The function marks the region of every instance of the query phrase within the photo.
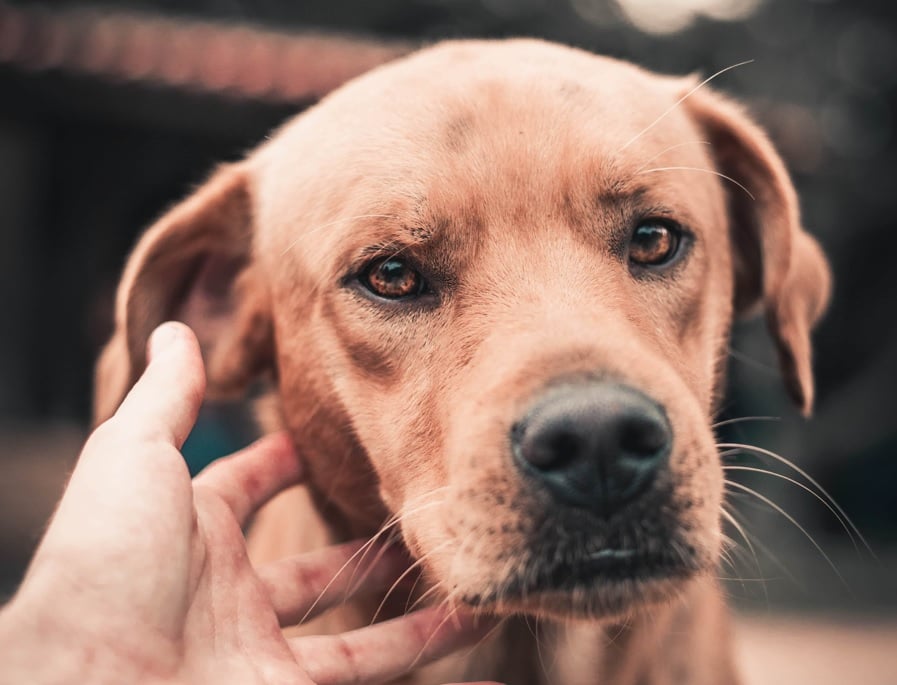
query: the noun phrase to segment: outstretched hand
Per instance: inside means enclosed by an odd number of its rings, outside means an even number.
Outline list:
[[[344,599],[349,592],[385,589],[401,573],[403,560],[387,549],[357,575],[343,572],[329,587],[324,587],[359,548],[354,542],[255,568],[248,559],[242,527],[251,515],[277,492],[302,480],[302,465],[285,434],[274,434],[216,463],[191,480],[180,449],[194,423],[204,394],[205,376],[196,338],[186,326],[170,323],[158,328],[151,339],[149,366],[115,415],[90,435],[57,510],[16,597],[0,613],[0,650],[6,654],[0,682],[309,683],[380,683],[481,639],[490,626],[462,613],[448,620],[444,610],[430,609],[337,636],[285,638],[280,628],[299,620],[314,606],[316,612]],[[359,587],[349,587],[349,578],[364,578]]]

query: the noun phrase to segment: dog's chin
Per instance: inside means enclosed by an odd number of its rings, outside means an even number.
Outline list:
[[[457,593],[461,603],[476,611],[503,616],[519,614],[532,615],[562,620],[579,619],[610,621],[630,616],[644,608],[672,601],[685,592],[691,581],[707,572],[708,568],[696,555],[669,552],[648,554],[633,550],[605,549],[572,562],[561,558],[530,558],[521,560],[518,570],[503,580],[492,583],[484,592]]]
[[[480,605],[470,609],[498,616],[527,615],[563,621],[570,620],[586,620],[604,622],[618,621],[634,615],[647,608],[673,601],[684,592],[688,579],[663,579],[640,581],[613,581],[601,587],[584,587],[566,591],[545,591],[518,598],[504,598],[493,605]]]

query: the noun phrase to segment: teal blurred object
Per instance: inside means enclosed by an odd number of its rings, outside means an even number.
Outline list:
[[[218,458],[232,453],[244,447],[251,442],[254,437],[248,420],[240,409],[224,406],[203,407],[197,421],[182,449],[192,477]]]

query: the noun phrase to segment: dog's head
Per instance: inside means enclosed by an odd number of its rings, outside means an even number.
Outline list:
[[[316,492],[332,519],[349,532],[369,532],[391,513],[431,581],[462,602],[490,610],[612,617],[676,592],[689,579],[714,569],[719,551],[722,474],[709,418],[719,397],[731,319],[762,307],[779,350],[787,389],[804,412],[812,404],[809,331],[828,298],[828,271],[817,244],[801,229],[794,190],[781,161],[763,134],[734,104],[689,80],[656,76],[625,63],[535,41],[447,43],[377,70],[346,86],[288,125],[245,161],[226,167],[148,231],[128,263],[118,299],[117,330],[99,366],[98,415],[108,414],[144,365],[144,343],[151,329],[166,318],[181,318],[196,328],[206,356],[211,390],[220,394],[238,392],[260,373],[275,378],[283,419],[309,463]]]

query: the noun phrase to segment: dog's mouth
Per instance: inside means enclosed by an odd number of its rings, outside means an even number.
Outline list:
[[[453,595],[472,609],[503,615],[518,613],[550,614],[557,617],[610,618],[626,614],[642,606],[666,600],[682,591],[689,580],[707,570],[709,556],[691,544],[689,535],[679,524],[679,516],[671,515],[672,505],[667,499],[663,507],[667,516],[660,516],[654,507],[644,507],[638,515],[615,521],[601,521],[587,514],[553,511],[532,526],[517,544],[497,539],[494,553],[490,550],[488,560],[478,559],[477,569],[489,568],[486,573],[477,573],[477,582],[466,588],[464,582],[455,585]],[[461,568],[460,560],[454,567],[456,572]]]
[[[517,574],[508,585],[506,592],[521,594],[543,591],[570,591],[598,586],[602,583],[623,581],[634,582],[672,577],[685,571],[680,561],[667,554],[649,553],[635,549],[611,549],[596,550],[571,560],[565,560],[561,552],[559,562],[555,554],[550,554],[547,558],[536,559],[524,573]]]
[[[464,594],[461,598],[466,605],[482,609],[493,608],[516,611],[538,606],[540,610],[553,607],[567,614],[617,614],[644,601],[654,601],[662,585],[664,595],[675,593],[676,582],[687,580],[701,569],[695,557],[676,547],[651,550],[635,548],[603,548],[586,552],[559,548],[538,552],[530,552],[507,578],[484,591]]]

